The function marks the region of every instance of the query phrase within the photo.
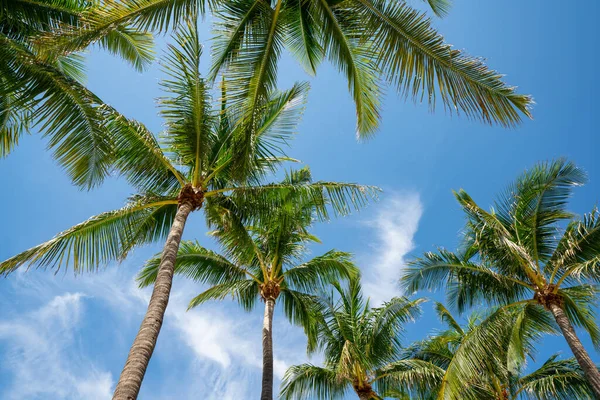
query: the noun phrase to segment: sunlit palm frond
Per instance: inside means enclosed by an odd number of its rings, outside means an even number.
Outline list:
[[[287,270],[283,274],[288,285],[292,288],[307,292],[315,292],[315,290],[324,290],[330,283],[358,276],[359,270],[353,263],[349,253],[332,250],[324,254]]]
[[[259,296],[259,287],[257,282],[252,279],[246,279],[242,280],[233,280],[217,285],[213,286],[192,299],[189,304],[188,309],[196,307],[208,301],[215,300],[223,300],[230,296],[232,300],[236,301],[247,311],[252,310]]]
[[[160,99],[161,115],[165,118],[167,127],[165,138],[171,151],[177,155],[178,162],[187,167],[191,171],[192,177],[191,182],[194,186],[198,186],[203,178],[202,174],[208,167],[207,163],[210,147],[209,136],[212,130],[214,119],[211,106],[212,102],[207,84],[200,74],[200,59],[202,50],[195,19],[188,21],[186,26],[178,31],[174,37],[176,45],[170,45],[163,68],[168,77],[162,81],[162,85],[167,95]]]
[[[75,184],[89,188],[99,184],[109,173],[112,160],[112,147],[98,108],[102,104],[101,100],[77,82],[65,75],[53,66],[42,61],[26,47],[0,34],[0,57],[3,61],[0,65],[0,72],[9,78],[14,86],[2,89],[8,93],[17,93],[26,108],[35,108],[33,118],[42,132],[50,138],[49,145],[58,161],[65,169]]]
[[[342,5],[356,16],[355,21],[364,27],[364,40],[374,41],[379,66],[390,82],[397,86],[399,90],[416,99],[428,101],[433,108],[438,95],[447,109],[451,111],[461,112],[468,116],[489,123],[497,123],[504,126],[513,126],[521,122],[521,114],[530,117],[531,97],[517,94],[514,87],[509,86],[502,82],[500,74],[488,68],[481,59],[468,56],[446,44],[440,34],[432,27],[429,19],[423,14],[411,8],[404,2],[391,2],[383,0],[353,0]]]
[[[236,266],[220,254],[200,246],[199,242],[186,241],[182,241],[178,253],[173,273],[182,275],[189,279],[193,280],[202,284],[217,285],[227,282],[241,280],[248,277],[249,271],[244,268]],[[141,287],[145,287],[154,283],[160,266],[161,258],[161,254],[158,254],[146,262],[144,268],[141,270],[136,279]]]
[[[310,2],[305,0],[291,0],[287,2],[288,6],[282,16],[287,34],[286,43],[291,52],[309,74],[315,75],[317,68],[324,58],[325,53],[320,40],[322,33],[314,7],[312,7]]]
[[[546,262],[551,255],[556,246],[556,224],[573,216],[566,209],[567,201],[571,196],[574,188],[583,184],[586,180],[585,173],[571,162],[561,159],[539,164],[528,170],[506,189],[504,194],[496,201],[497,216],[516,239],[514,241],[524,248],[528,250],[533,261],[538,264]]]
[[[375,377],[374,381],[378,392],[388,395],[392,395],[392,391],[401,388],[410,393],[417,395],[409,398],[423,398],[428,393],[434,390],[442,381],[445,371],[441,368],[429,362],[420,360],[412,359],[414,360],[402,360],[391,363],[375,371]]]
[[[314,0],[313,4],[314,12],[321,29],[324,42],[323,47],[330,60],[345,76],[356,105],[357,123],[357,136],[362,137],[367,137],[375,132],[378,127],[381,90],[378,79],[379,71],[377,66],[372,61],[376,54],[369,46],[361,45],[358,36],[362,34],[365,27],[351,17],[352,13],[345,13],[346,10],[339,7],[333,7],[325,0]],[[370,43],[370,38],[364,39]]]
[[[304,399],[308,396],[317,400],[329,400],[333,398],[343,397],[346,393],[349,386],[348,382],[341,381],[337,376],[335,371],[325,368],[318,367],[311,364],[304,364],[290,367],[286,372],[283,379],[280,397],[285,400]]]
[[[539,400],[548,399],[564,400],[577,399],[585,400],[594,398],[593,392],[587,383],[582,372],[575,359],[571,359],[559,360],[555,354],[543,364],[540,368],[525,376],[519,379],[519,390],[526,398]]]
[[[177,200],[172,198],[162,198],[154,196],[134,198],[128,205],[121,209],[100,214],[91,218],[60,233],[50,240],[42,244],[29,249],[0,263],[0,274],[7,274],[24,265],[56,269],[72,267],[74,272],[78,273],[85,270],[92,271],[110,262],[121,260],[133,246],[146,243],[158,237],[166,237],[177,207]],[[157,220],[154,215],[158,212],[170,214],[170,220]],[[151,225],[153,229],[144,229],[144,236],[138,233],[140,227]]]
[[[144,125],[134,120],[127,119],[112,108],[105,106],[103,110],[106,125],[113,139],[116,154],[115,169],[128,180],[130,184],[142,191],[147,191],[151,190],[158,193],[169,193],[185,185],[186,181],[182,174],[176,169],[172,162],[163,152],[156,138]]]

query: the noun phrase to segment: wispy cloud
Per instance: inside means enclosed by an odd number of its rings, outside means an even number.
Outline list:
[[[10,290],[0,294],[25,306],[0,317],[0,359],[7,370],[1,380],[0,399],[84,399],[99,400],[110,399],[125,355],[146,310],[151,290],[138,290],[133,279],[133,271],[125,268],[111,268],[97,274],[74,278],[70,276],[60,277],[35,271],[13,275]],[[262,364],[261,332],[262,322],[261,302],[253,313],[246,313],[230,302],[209,304],[186,312],[188,301],[203,289],[189,280],[176,279],[161,335],[140,396],[147,399],[179,398],[183,399],[200,397],[210,399],[234,399],[253,398],[259,395]],[[278,312],[274,323],[275,343],[275,378],[280,380],[288,366],[305,360],[305,339],[301,330],[290,326],[282,313]],[[90,336],[89,327],[99,322],[101,330]],[[102,336],[103,349],[96,348],[94,335]]]
[[[55,297],[35,311],[30,312],[18,319],[7,321],[0,321],[0,339],[8,343],[9,348],[3,356],[2,366],[5,374],[13,374],[11,382],[0,394],[4,399],[77,399],[106,400],[111,398],[112,377],[109,372],[100,370],[88,359],[81,356],[74,345],[77,329],[82,312],[83,293],[69,293]]]
[[[414,247],[413,237],[417,231],[419,222],[423,212],[423,207],[418,193],[412,192],[408,193],[395,193],[388,197],[379,205],[377,213],[374,219],[367,223],[375,233],[375,240],[371,247],[371,254],[361,256],[361,265],[363,269],[363,287],[366,294],[371,297],[372,305],[378,305],[391,298],[401,294],[398,285],[398,281],[402,268],[406,265],[405,257]]]

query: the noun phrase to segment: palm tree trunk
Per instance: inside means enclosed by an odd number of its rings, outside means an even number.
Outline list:
[[[172,283],[176,258],[185,224],[188,216],[195,207],[189,202],[183,202],[179,206],[163,250],[160,265],[147,311],[130,351],[113,396],[113,400],[133,400],[137,399],[145,373],[157,341],[169,299]]]
[[[600,373],[583,346],[570,322],[561,306],[552,302],[549,307],[567,342],[584,373],[587,380],[594,392],[597,399],[600,399]]]
[[[263,364],[262,387],[261,400],[273,400],[273,350],[272,331],[273,311],[274,313],[275,300],[268,298],[265,301],[265,307],[262,333],[263,347]]]

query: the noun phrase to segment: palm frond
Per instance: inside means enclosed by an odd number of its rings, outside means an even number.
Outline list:
[[[582,285],[559,289],[558,293],[561,297],[564,303],[564,310],[571,323],[576,326],[585,329],[589,335],[595,348],[600,350],[600,328],[596,322],[596,308],[598,300],[599,288],[594,285],[587,285]]]
[[[151,190],[159,193],[172,192],[184,186],[186,182],[185,178],[174,166],[172,162],[163,152],[153,134],[142,124],[134,120],[129,120],[108,106],[103,106],[105,123],[112,137],[116,153],[116,159],[114,165],[117,171],[127,179],[130,184],[142,191],[147,191]]]
[[[433,364],[426,361],[418,360],[400,360],[387,365],[375,371],[375,375],[374,382],[379,393],[389,394],[394,390],[402,390],[409,393],[417,394],[430,392],[440,384],[443,378],[445,371],[441,368]]]
[[[133,246],[143,244],[157,239],[166,237],[177,209],[177,200],[173,198],[162,198],[154,196],[147,196],[133,199],[128,205],[123,208],[97,215],[60,233],[50,240],[42,244],[29,249],[0,263],[0,274],[7,275],[23,265],[57,269],[72,267],[74,272],[93,271],[109,262],[121,260]],[[158,213],[163,218],[155,218]]]
[[[354,265],[351,259],[351,254],[334,250],[332,250],[322,255],[314,258],[295,267],[289,269],[283,273],[288,286],[304,292],[313,292],[325,289],[330,283],[346,279],[350,279],[358,276],[359,272],[358,268]]]
[[[307,351],[311,352],[315,350],[317,346],[318,326],[317,321],[319,317],[319,304],[315,296],[286,288],[280,292],[279,301],[281,301],[285,315],[291,323],[303,328],[307,338]]]
[[[343,397],[346,393],[349,386],[349,382],[339,380],[334,370],[318,367],[311,364],[303,364],[290,367],[286,372],[282,381],[280,396],[283,399],[287,400],[313,398],[316,400],[329,400],[334,398]]]
[[[390,82],[397,86],[400,91],[417,99],[428,101],[431,106],[435,106],[436,95],[439,95],[446,108],[489,123],[497,123],[503,126],[513,126],[521,122],[521,114],[531,117],[529,109],[533,102],[530,96],[517,94],[514,87],[509,86],[502,82],[501,75],[487,67],[481,59],[467,56],[444,42],[443,37],[432,27],[429,19],[423,14],[411,8],[404,2],[390,2],[383,0],[353,0],[343,5],[357,17],[353,22],[364,26],[363,40],[373,42],[376,50],[378,65]]]
[[[100,183],[109,173],[112,160],[112,150],[110,141],[97,108],[102,104],[100,99],[77,82],[66,76],[53,66],[42,61],[23,45],[0,34],[0,57],[3,61],[0,65],[0,72],[16,85],[15,87],[2,88],[2,93],[17,93],[22,101],[30,101],[24,105],[28,108],[36,106],[32,117],[45,135],[50,137],[49,145],[54,151],[54,155],[76,185],[90,188]]]
[[[176,45],[169,45],[165,63],[163,69],[168,76],[162,83],[163,88],[168,95],[160,99],[161,115],[165,118],[167,130],[165,136],[170,150],[177,154],[179,162],[191,170],[193,186],[199,186],[203,177],[201,176],[208,166],[206,165],[210,147],[209,136],[212,130],[214,119],[211,108],[211,100],[208,87],[200,74],[200,58],[203,50],[199,40],[196,19],[188,21],[185,29],[180,29],[175,36]]]
[[[282,18],[284,22],[287,35],[286,42],[292,54],[309,74],[315,75],[318,66],[324,58],[325,52],[320,42],[320,39],[322,34],[320,25],[318,23],[318,17],[315,12],[309,1],[303,0],[292,0],[287,3],[288,5]]]
[[[216,285],[233,281],[238,281],[249,277],[249,271],[241,267],[236,266],[221,255],[203,247],[198,242],[186,241],[181,241],[173,273],[182,275],[187,278],[203,284]],[[162,256],[158,254],[146,262],[144,268],[141,270],[136,279],[140,287],[145,287],[153,284],[157,276]]]
[[[361,45],[359,36],[365,28],[347,13],[339,7],[333,7],[325,0],[316,0],[314,4],[315,14],[318,22],[321,27],[324,42],[323,47],[326,53],[334,65],[346,76],[350,91],[356,104],[357,124],[357,135],[363,138],[372,135],[378,127],[381,89],[378,80],[379,67],[371,61],[375,56],[373,50],[368,46]],[[365,38],[366,42],[370,43],[370,39]]]
[[[525,376],[519,379],[519,391],[526,395],[530,399],[550,399],[562,400],[579,399],[583,400],[595,398],[592,391],[575,359],[571,359],[559,360],[555,354],[545,362],[540,368]]]
[[[252,310],[259,295],[259,287],[257,282],[252,279],[247,279],[243,280],[234,280],[226,282],[213,286],[192,299],[189,304],[188,309],[196,307],[210,300],[223,300],[229,296],[236,301],[247,311]]]

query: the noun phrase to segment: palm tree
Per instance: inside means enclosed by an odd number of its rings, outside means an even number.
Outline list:
[[[404,378],[408,371],[420,371],[420,364],[427,364],[421,360],[413,361],[398,360],[401,353],[400,334],[403,324],[414,320],[420,313],[420,305],[424,299],[410,300],[404,297],[396,297],[378,308],[371,308],[368,301],[363,300],[359,279],[352,279],[346,289],[334,282],[335,294],[339,299],[334,298],[334,292],[322,299],[323,309],[318,328],[317,348],[324,350],[325,366],[321,367],[310,364],[303,364],[290,367],[285,374],[282,384],[281,399],[328,399],[344,396],[351,387],[361,400],[380,399],[382,395],[391,389],[400,377]],[[437,379],[436,375],[417,374],[420,379]]]
[[[20,137],[35,125],[46,135],[50,137],[49,147],[54,150],[54,155],[76,184],[89,187],[99,184],[108,173],[112,153],[111,144],[105,128],[102,101],[82,85],[84,77],[84,65],[82,55],[73,52],[82,50],[93,42],[128,61],[140,71],[153,60],[151,35],[122,24],[116,24],[107,28],[85,46],[73,48],[68,51],[53,49],[46,37],[54,32],[69,29],[76,31],[84,26],[82,15],[101,8],[101,3],[73,0],[11,0],[0,2],[0,157],[7,156],[18,143]]]
[[[221,300],[231,295],[247,311],[253,309],[258,298],[264,301],[264,317],[262,333],[263,357],[262,400],[271,400],[273,396],[273,347],[272,328],[275,304],[280,301],[284,311],[290,321],[303,327],[309,338],[309,348],[314,347],[314,313],[310,311],[314,306],[313,294],[331,283],[358,275],[358,271],[351,261],[350,254],[333,250],[304,262],[308,243],[319,240],[307,230],[318,216],[316,212],[324,206],[322,197],[308,198],[292,192],[279,200],[267,220],[257,225],[245,225],[235,209],[225,213],[222,207],[214,214],[215,220],[210,221],[217,228],[212,233],[219,241],[224,251],[222,255],[207,249],[194,242],[183,242],[177,258],[174,272],[211,286],[190,301],[189,309],[211,300]],[[160,255],[148,262],[138,278],[141,287],[147,286],[155,282],[160,263]],[[288,174],[281,184],[287,185],[311,184],[311,173],[305,168]]]
[[[271,2],[263,0],[229,0],[225,2],[189,0],[141,0],[134,2],[113,2],[86,18],[86,32],[62,35],[60,40],[65,48],[80,47],[96,37],[112,24],[128,21],[145,29],[165,30],[190,13],[211,11],[217,20],[214,41],[213,78],[224,69],[229,80],[238,82],[235,100],[252,105],[260,101],[276,85],[278,60],[284,49],[288,50],[310,74],[314,74],[324,58],[328,58],[345,76],[356,106],[358,136],[364,137],[374,133],[378,124],[382,81],[393,85],[397,91],[418,101],[426,100],[433,109],[438,97],[446,108],[489,123],[511,126],[520,123],[521,115],[530,116],[531,97],[517,94],[514,88],[502,82],[500,74],[488,68],[480,58],[474,58],[452,48],[433,27],[427,15],[412,8],[405,1],[367,0],[328,1],[324,0],[279,0]],[[448,10],[449,0],[428,0],[436,14],[443,14]]]
[[[504,400],[533,399],[594,399],[593,392],[575,359],[558,359],[557,355],[552,356],[539,368],[524,376],[524,355],[532,357],[535,342],[539,337],[539,325],[535,324],[534,313],[539,311],[540,305],[524,305],[519,312],[501,310],[492,312],[487,316],[475,312],[469,317],[465,326],[461,326],[448,310],[440,303],[436,303],[436,311],[440,319],[448,328],[410,346],[404,351],[403,360],[421,360],[429,363],[432,371],[443,370],[443,378],[424,389],[418,386],[413,389],[409,380],[403,390],[388,391],[387,395],[396,398],[443,399]],[[465,358],[468,352],[470,356],[480,360],[477,371],[468,376],[457,376],[453,371],[465,368],[471,362]],[[515,337],[524,342],[526,354],[519,354],[514,347]],[[494,338],[496,342],[495,347],[483,342],[491,342]],[[548,327],[548,321],[540,321]]]
[[[346,213],[350,207],[362,205],[376,190],[358,185],[321,182],[306,184],[261,184],[263,175],[288,158],[278,156],[280,143],[286,140],[295,128],[306,85],[296,85],[288,91],[272,94],[268,102],[256,110],[258,124],[254,133],[246,170],[233,170],[234,158],[238,153],[232,149],[241,111],[227,106],[224,94],[220,109],[212,110],[208,86],[199,74],[201,49],[194,21],[176,35],[177,46],[170,45],[164,71],[170,76],[162,82],[167,94],[160,102],[167,129],[160,143],[141,123],[130,121],[115,112],[108,113],[109,130],[115,134],[117,168],[139,192],[122,208],[97,215],[60,233],[52,239],[0,263],[0,274],[8,274],[24,264],[58,268],[71,265],[75,271],[94,270],[111,261],[124,259],[130,250],[140,245],[166,239],[155,284],[148,308],[116,388],[114,399],[136,399],[145,371],[157,341],[171,289],[174,265],[185,224],[189,214],[202,208],[204,203],[221,202],[226,198],[234,204],[257,206],[252,215],[263,209],[265,214],[278,195],[294,192],[307,197],[321,196],[329,200],[336,213]]]
[[[461,311],[481,301],[509,308],[524,304],[538,304],[554,318],[597,397],[600,397],[600,374],[575,332],[574,326],[580,326],[588,332],[595,346],[600,345],[600,330],[596,324],[594,306],[599,289],[592,282],[597,280],[600,266],[600,218],[596,209],[581,219],[576,218],[566,210],[567,202],[574,187],[584,184],[586,178],[585,173],[573,164],[564,160],[539,164],[522,175],[498,200],[494,209],[487,213],[462,189],[455,195],[467,216],[467,222],[463,250],[456,254],[442,249],[413,261],[402,277],[403,285],[411,292],[423,289],[435,289],[446,284],[448,300]]]

